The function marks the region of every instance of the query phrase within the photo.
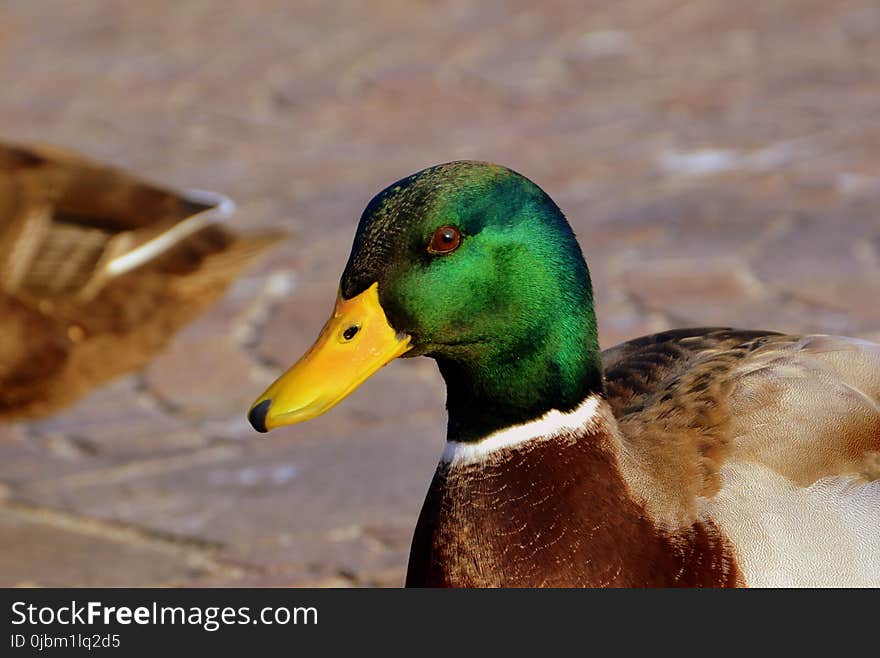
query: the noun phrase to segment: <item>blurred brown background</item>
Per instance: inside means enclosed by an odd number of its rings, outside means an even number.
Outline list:
[[[465,157],[500,162],[530,176],[556,200],[573,223],[593,272],[603,345],[668,327],[709,324],[839,333],[880,340],[880,8],[876,0],[750,0],[628,0],[597,2],[267,2],[5,0],[0,5],[0,137],[70,147],[169,186],[209,188],[232,196],[240,205],[231,226],[243,230],[284,229],[291,237],[236,282],[220,303],[177,336],[164,354],[46,421],[0,425],[0,585],[401,585],[412,528],[443,443],[445,390],[431,360],[394,362],[328,416],[261,437],[245,424],[250,401],[310,344],[329,312],[360,212],[372,194],[399,177],[431,164]]]

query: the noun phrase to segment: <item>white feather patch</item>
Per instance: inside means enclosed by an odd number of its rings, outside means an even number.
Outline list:
[[[184,196],[192,202],[212,207],[187,218],[174,226],[135,248],[107,262],[104,269],[111,276],[117,276],[139,267],[167,250],[188,236],[210,224],[227,220],[235,211],[235,203],[229,198],[211,191],[193,189],[186,192]]]
[[[722,467],[723,486],[708,504],[708,512],[734,544],[740,568],[748,585],[755,587],[880,587],[880,481],[866,481],[855,476],[824,477],[807,487],[801,487],[764,465],[739,461],[726,464]]]
[[[564,432],[583,429],[593,422],[596,416],[600,398],[594,395],[585,399],[578,408],[570,412],[564,413],[553,409],[537,420],[500,430],[478,441],[472,442],[447,441],[441,460],[442,464],[477,462],[500,450],[509,449],[533,440],[542,440],[555,437]]]

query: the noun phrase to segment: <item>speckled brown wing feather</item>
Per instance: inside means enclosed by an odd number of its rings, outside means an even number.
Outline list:
[[[673,330],[637,338],[604,351],[602,355],[607,399],[617,417],[637,412],[652,405],[658,396],[667,393],[671,386],[679,382],[680,378],[704,360],[707,355],[731,352],[731,364],[750,350],[765,343],[772,337],[782,335],[775,332],[738,330],[730,328],[709,328],[705,327]]]
[[[755,351],[730,374],[734,384],[729,396],[732,435],[735,440],[736,459],[762,463],[799,485],[806,486],[824,477],[839,475],[857,475],[866,480],[880,480],[880,345],[850,338],[822,335],[797,336],[778,345],[769,344]]]
[[[607,398],[617,418],[623,439],[633,457],[652,477],[649,486],[660,509],[682,519],[692,515],[697,497],[712,497],[721,486],[720,466],[730,458],[759,462],[803,486],[829,475],[856,473],[871,479],[878,477],[878,452],[880,448],[880,346],[863,341],[829,336],[799,336],[716,328],[674,330],[630,341],[603,353]]]

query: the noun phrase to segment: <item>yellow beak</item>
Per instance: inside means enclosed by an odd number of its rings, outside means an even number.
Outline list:
[[[250,410],[248,418],[257,431],[265,432],[276,427],[309,420],[322,414],[340,402],[379,369],[408,350],[410,346],[410,337],[396,332],[389,324],[378,297],[378,283],[348,301],[339,294],[333,314],[322,330],[316,342],[298,362],[280,377],[259,397]]]

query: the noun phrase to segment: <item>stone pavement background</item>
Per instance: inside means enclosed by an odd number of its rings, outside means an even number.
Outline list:
[[[169,0],[129,1],[4,0],[0,5],[0,132],[5,139],[49,142],[76,149],[169,185],[215,189],[238,200],[235,229],[282,228],[291,236],[234,285],[221,303],[177,336],[167,351],[142,370],[115,381],[49,420],[0,426],[0,585],[401,585],[412,528],[443,443],[445,391],[432,361],[396,361],[330,414],[305,425],[258,437],[247,426],[243,414],[256,394],[311,343],[330,309],[359,214],[372,194],[394,180],[430,164],[466,157],[510,165],[536,181],[562,206],[575,227],[593,273],[603,346],[672,326],[709,324],[840,333],[880,340],[880,7],[875,0],[747,0],[624,0],[600,2],[326,2]]]

